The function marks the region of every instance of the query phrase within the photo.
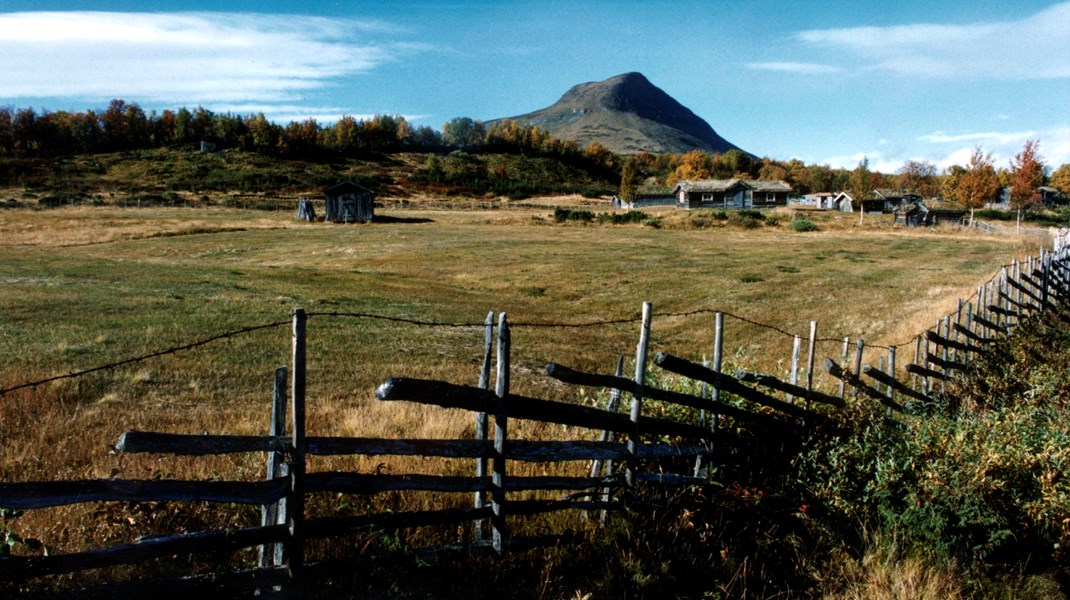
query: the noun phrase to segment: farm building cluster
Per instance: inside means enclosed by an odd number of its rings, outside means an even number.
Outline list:
[[[679,181],[674,187],[650,185],[639,186],[630,202],[614,195],[612,202],[613,208],[634,209],[663,206],[685,209],[755,209],[793,206],[815,210],[849,212],[861,210],[866,213],[893,214],[897,223],[907,226],[922,226],[964,222],[968,211],[956,209],[937,209],[928,207],[920,195],[900,190],[878,189],[860,201],[852,197],[849,192],[825,192],[795,195],[790,184],[781,180],[763,181],[735,179]],[[1048,206],[1067,200],[1055,188],[1040,188],[1041,200]],[[1009,209],[1009,189],[1003,188],[998,201],[991,203],[990,208]]]

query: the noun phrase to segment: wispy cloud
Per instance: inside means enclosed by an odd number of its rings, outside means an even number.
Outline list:
[[[35,12],[0,14],[0,56],[4,56],[4,74],[0,81],[0,99],[58,97],[110,99],[116,97],[205,104],[225,102],[292,102],[342,76],[365,73],[406,53],[426,50],[425,46],[377,38],[400,36],[404,31],[388,23],[298,16],[233,13],[169,13]]]
[[[861,59],[868,69],[891,72],[903,76],[937,78],[962,77],[1009,80],[1070,78],[1070,1],[1051,6],[1023,20],[959,25],[924,24],[884,27],[862,27],[803,31],[797,38],[814,47],[844,51],[853,59]]]
[[[750,63],[747,65],[749,69],[794,73],[805,74],[828,74],[842,72],[842,68],[831,65],[813,63],[795,62],[761,62],[757,63]]]
[[[989,143],[1000,144],[1022,142],[1037,135],[1036,131],[1026,132],[983,132],[956,134],[950,134],[943,132],[936,132],[917,137],[918,141],[936,144],[956,144],[968,142],[979,144]]]
[[[1070,162],[1070,127],[1056,127],[1041,130],[1000,132],[996,131],[951,134],[944,131],[918,136],[913,144],[900,144],[892,148],[883,146],[879,149],[845,155],[827,157],[817,162],[840,168],[852,169],[864,158],[869,160],[871,169],[885,173],[895,173],[908,160],[926,160],[942,170],[954,165],[964,166],[968,163],[974,148],[979,147],[986,153],[990,153],[996,168],[1008,168],[1010,159],[1022,150],[1027,140],[1038,140],[1040,148],[1040,153],[1046,165],[1053,169]]]

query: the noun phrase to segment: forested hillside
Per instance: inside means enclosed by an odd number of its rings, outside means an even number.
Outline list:
[[[954,165],[941,173],[928,162],[909,160],[893,174],[873,171],[865,158],[851,170],[792,160],[758,159],[736,148],[720,154],[695,150],[682,154],[616,154],[596,140],[582,146],[573,141],[558,139],[539,127],[505,119],[488,124],[465,117],[450,119],[438,130],[425,125],[414,126],[401,116],[379,115],[362,120],[347,115],[328,125],[312,119],[280,125],[269,120],[262,113],[244,116],[199,108],[147,113],[136,104],[114,99],[104,111],[50,112],[0,106],[0,186],[29,188],[64,200],[87,199],[121,185],[124,192],[199,192],[207,190],[256,193],[308,193],[346,177],[388,195],[428,194],[522,198],[538,194],[629,195],[648,187],[664,189],[682,180],[735,178],[786,181],[797,195],[844,190],[863,198],[880,189],[907,191],[957,205],[979,207],[995,199],[1001,186],[1013,186],[1012,205],[1028,209],[1037,205],[1039,186],[1046,184],[1070,193],[1070,164],[1051,170],[1037,153],[1037,140],[1030,140],[1008,168],[1000,168],[979,147],[967,166]]]

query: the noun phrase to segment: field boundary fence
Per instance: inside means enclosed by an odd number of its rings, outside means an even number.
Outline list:
[[[116,443],[118,452],[199,456],[263,452],[267,464],[262,481],[105,479],[0,483],[0,508],[29,510],[83,503],[118,502],[202,502],[260,506],[260,525],[243,528],[156,536],[121,545],[51,556],[0,553],[0,580],[19,585],[33,579],[174,556],[256,548],[257,562],[241,570],[177,579],[172,590],[204,584],[273,591],[339,563],[308,556],[308,542],[364,532],[448,526],[464,533],[456,543],[418,550],[430,556],[453,552],[499,554],[559,542],[569,531],[539,536],[514,535],[518,519],[571,510],[595,519],[642,502],[634,492],[645,486],[690,486],[708,483],[710,470],[734,459],[732,452],[773,436],[787,449],[817,432],[841,432],[845,426],[836,414],[852,402],[874,402],[892,421],[913,402],[939,402],[947,382],[967,370],[998,340],[1012,334],[1020,322],[1070,300],[1070,237],[1063,235],[1052,250],[1006,266],[938,323],[905,344],[867,347],[862,339],[818,337],[818,324],[812,321],[805,337],[724,312],[701,309],[671,316],[713,314],[712,360],[700,363],[667,352],[649,353],[655,312],[650,303],[643,303],[640,318],[584,323],[511,323],[507,314],[490,312],[483,323],[437,323],[362,313],[315,313],[296,307],[288,320],[238,330],[168,350],[1,390],[0,397],[15,390],[133,363],[265,328],[289,326],[293,335],[289,364],[275,369],[268,432],[264,435],[194,435],[127,430]],[[405,377],[390,377],[374,392],[379,402],[408,402],[470,412],[476,435],[462,439],[323,437],[306,432],[307,324],[310,318],[377,318],[423,326],[483,328],[482,360],[476,385]],[[511,390],[512,329],[519,327],[591,327],[623,323],[639,323],[633,373],[625,376],[623,355],[612,373],[587,372],[554,362],[545,365],[546,376],[567,386],[610,390],[601,406],[523,396]],[[725,318],[766,327],[794,339],[790,376],[725,369]],[[310,495],[369,495],[381,493],[439,493],[460,500],[436,509],[311,517],[305,512]],[[469,460],[471,476],[315,470],[318,456],[408,456]],[[568,427],[568,439],[518,438],[513,428],[518,419]],[[652,384],[647,375],[655,368],[692,383],[693,394]],[[570,465],[551,474],[527,475],[521,464]],[[133,581],[97,594],[134,593],[149,583]],[[821,390],[814,376],[823,370],[835,383]],[[818,342],[836,344],[836,355],[821,357]]]

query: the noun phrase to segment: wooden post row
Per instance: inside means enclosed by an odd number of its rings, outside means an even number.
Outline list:
[[[494,311],[489,311],[485,320],[483,361],[477,386],[483,389],[489,389],[491,362],[493,352],[494,316]],[[480,441],[488,440],[488,416],[486,412],[477,412],[475,416],[475,438]],[[487,476],[487,456],[481,456],[476,459],[475,476],[481,480]],[[482,541],[484,537],[484,522],[481,518],[473,521],[473,537],[475,541]],[[483,489],[474,493],[474,507],[478,509],[486,506],[486,493]]]

